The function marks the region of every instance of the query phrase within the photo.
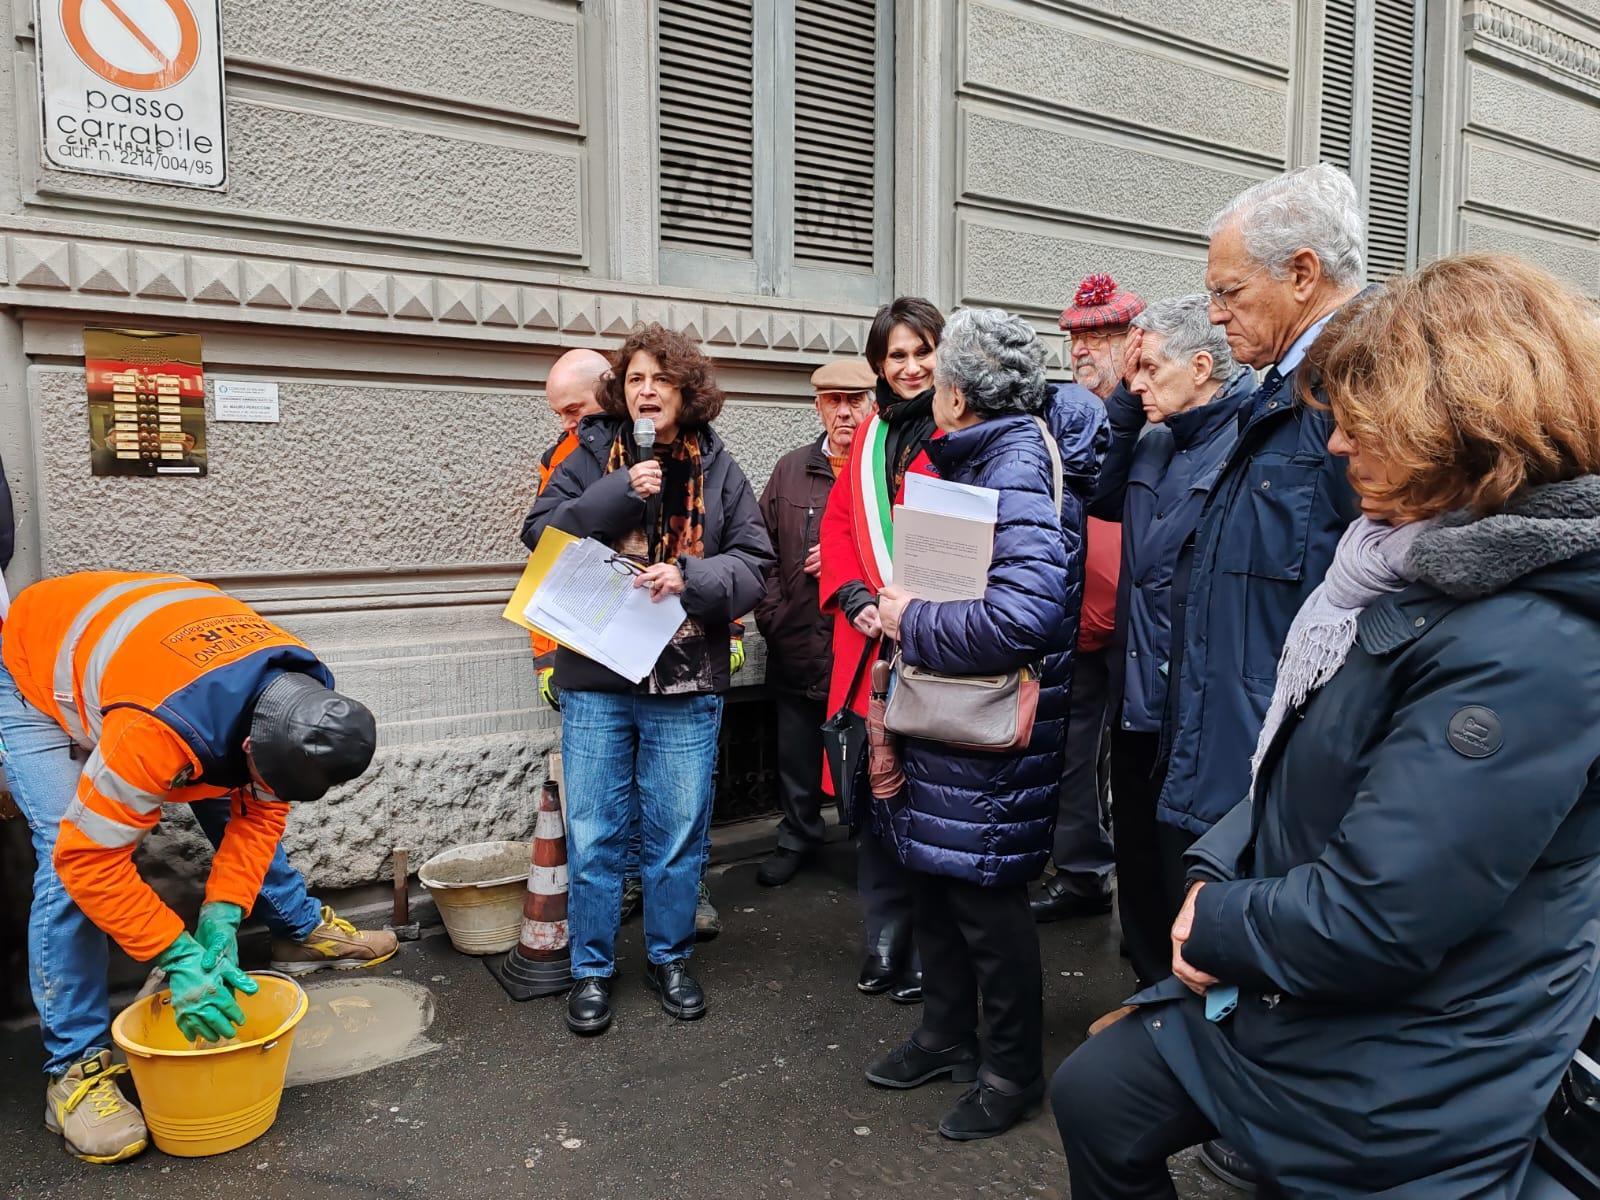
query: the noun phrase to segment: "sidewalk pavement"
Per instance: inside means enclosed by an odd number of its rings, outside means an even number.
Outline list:
[[[725,868],[711,880],[726,931],[694,957],[711,1005],[706,1019],[682,1025],[664,1015],[641,984],[641,934],[637,920],[623,929],[614,1026],[603,1038],[579,1041],[564,1028],[561,997],[512,1004],[479,962],[455,953],[441,934],[404,946],[398,959],[378,969],[426,986],[434,992],[436,1015],[428,1035],[442,1049],[362,1074],[288,1090],[274,1128],[248,1147],[213,1159],[183,1160],[152,1151],[121,1167],[92,1167],[71,1159],[42,1128],[37,1030],[29,1027],[0,1030],[0,1199],[241,1200],[470,1200],[498,1196],[581,1197],[587,1200],[764,1200],[775,1197],[868,1200],[903,1195],[922,1200],[1068,1197],[1064,1159],[1048,1112],[998,1140],[957,1145],[938,1138],[936,1124],[961,1090],[947,1081],[905,1093],[877,1089],[863,1081],[861,1067],[913,1029],[919,1011],[856,992],[859,929],[850,847],[835,845],[787,888],[761,889],[752,862]],[[1114,921],[1106,917],[1044,925],[1047,1063],[1051,1070],[1081,1039],[1088,1023],[1128,994],[1131,978],[1117,951]],[[1184,1199],[1236,1196],[1185,1156],[1174,1164]],[[353,975],[324,973],[306,982],[350,981]]]

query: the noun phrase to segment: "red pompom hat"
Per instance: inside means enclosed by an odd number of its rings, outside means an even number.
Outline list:
[[[1135,293],[1119,289],[1115,280],[1107,273],[1096,273],[1085,278],[1080,284],[1075,294],[1073,304],[1061,313],[1058,327],[1067,332],[1124,327],[1147,308],[1145,301]]]

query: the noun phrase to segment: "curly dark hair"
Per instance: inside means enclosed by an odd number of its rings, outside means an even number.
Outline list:
[[[722,410],[726,398],[716,381],[713,362],[688,335],[667,328],[656,322],[635,324],[622,346],[611,356],[612,367],[599,396],[603,412],[626,420],[630,419],[625,397],[625,383],[628,365],[636,353],[646,352],[652,355],[681,391],[682,409],[677,422],[684,428],[706,425],[715,420]]]

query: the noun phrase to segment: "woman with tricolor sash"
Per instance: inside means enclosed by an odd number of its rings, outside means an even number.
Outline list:
[[[870,672],[857,670],[873,643],[886,658],[877,594],[891,580],[892,514],[908,474],[936,475],[925,449],[936,430],[933,414],[933,361],[945,321],[935,305],[917,297],[902,297],[878,310],[868,336],[864,355],[878,377],[875,413],[854,441],[844,476],[832,491],[820,531],[821,557],[820,594],[823,611],[834,615],[833,668],[828,701],[830,714],[847,706],[859,714],[866,714]],[[895,1002],[912,1005],[922,1000],[922,972],[912,939],[912,897],[906,872],[869,827],[859,837],[858,885],[866,925],[866,956],[857,987],[866,994],[888,993]]]

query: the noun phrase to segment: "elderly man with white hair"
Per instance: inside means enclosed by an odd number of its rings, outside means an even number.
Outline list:
[[[1355,186],[1346,173],[1325,164],[1290,171],[1249,188],[1221,211],[1212,223],[1206,273],[1210,320],[1223,328],[1235,360],[1266,372],[1241,415],[1238,439],[1212,488],[1193,545],[1191,573],[1174,607],[1173,655],[1168,669],[1170,733],[1156,819],[1194,839],[1231,813],[1251,789],[1251,760],[1272,697],[1280,654],[1295,615],[1329,570],[1340,536],[1360,511],[1342,460],[1328,451],[1334,423],[1327,409],[1305,405],[1295,378],[1306,355],[1336,311],[1356,298],[1362,287],[1364,222]],[[1188,993],[1172,975],[1133,998],[1134,1015],[1098,1034],[1058,1071],[1051,1090],[1070,1164],[1074,1199],[1172,1196],[1165,1154],[1217,1134],[1202,1122],[1181,1128],[1164,1109],[1172,1072],[1181,1066],[1165,1056],[1186,1052],[1181,1039],[1173,1043],[1166,1002]],[[1211,1140],[1202,1157],[1222,1178],[1250,1180],[1254,1170],[1225,1145]],[[1100,1118],[1094,1131],[1073,1129],[1071,1097],[1094,1089]],[[1117,1079],[1101,1080],[1107,1053],[1084,1053],[1103,1039],[1116,1044]],[[1173,929],[1183,926],[1192,902],[1192,886]],[[1218,1019],[1231,1009],[1221,993],[1213,998]],[[1191,854],[1190,878],[1207,868]]]

